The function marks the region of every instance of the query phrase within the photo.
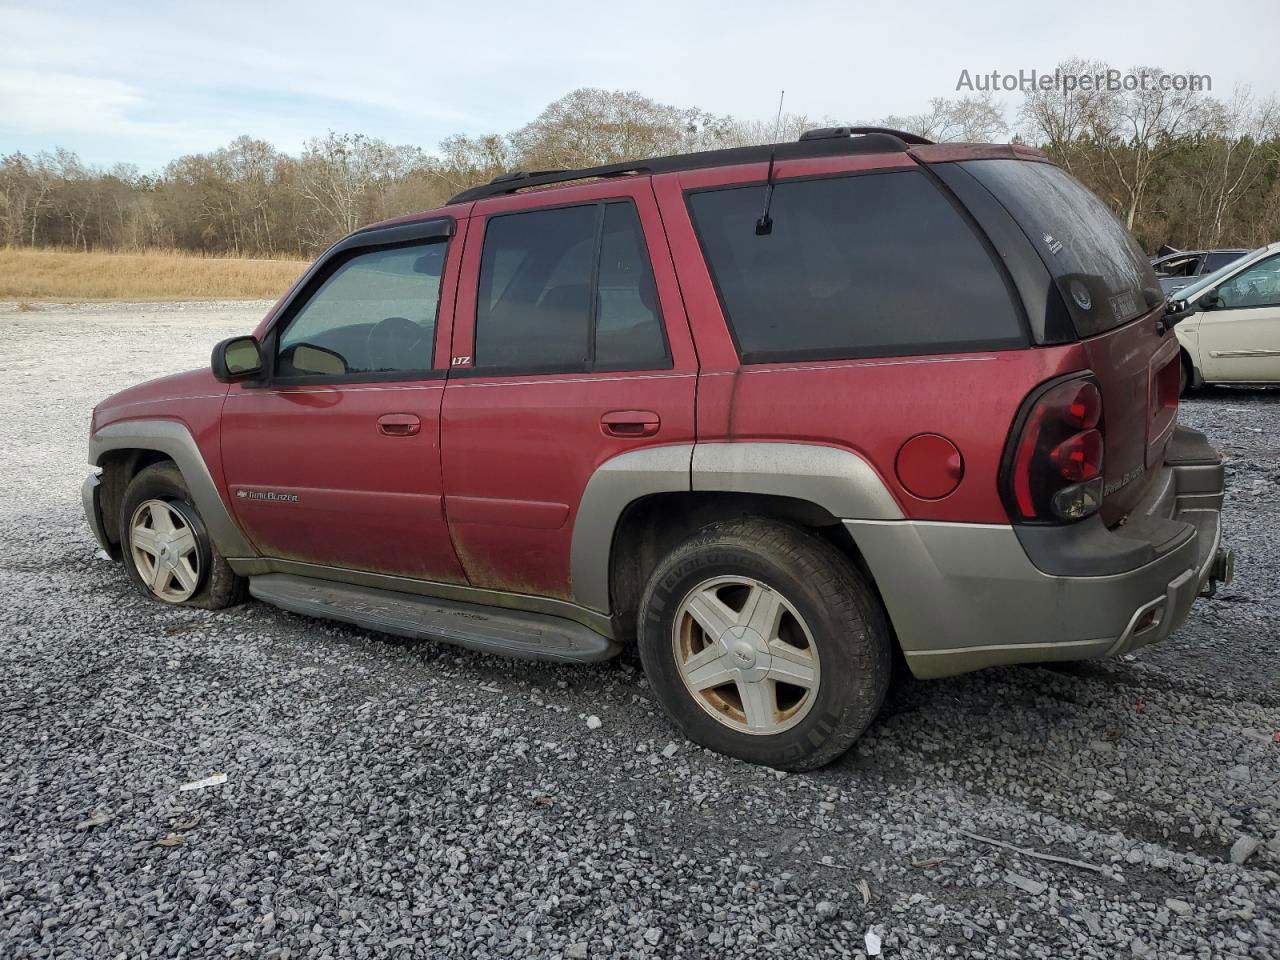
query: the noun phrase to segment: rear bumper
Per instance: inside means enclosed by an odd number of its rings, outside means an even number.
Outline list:
[[[1085,527],[1042,528],[1026,543],[1012,526],[900,521],[845,521],[870,566],[911,669],[919,677],[941,677],[997,664],[1080,659],[1118,655],[1165,638],[1186,618],[1196,597],[1230,573],[1219,530],[1224,478],[1221,460],[1198,433],[1179,428],[1165,465],[1149,483],[1146,498],[1124,526],[1111,530]]]

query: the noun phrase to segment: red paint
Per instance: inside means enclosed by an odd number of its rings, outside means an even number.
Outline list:
[[[816,443],[849,450],[870,464],[908,518],[977,523],[1008,523],[996,482],[1013,421],[1028,394],[1048,379],[1092,369],[1102,390],[1107,477],[1139,477],[1105,502],[1103,517],[1110,523],[1133,505],[1145,485],[1140,474],[1159,464],[1176,419],[1177,344],[1154,330],[1157,312],[1103,336],[1064,346],[974,354],[741,365],[689,218],[684,190],[765,181],[767,164],[757,163],[658,175],[622,177],[481,200],[393,221],[453,216],[457,224],[443,277],[435,356],[436,380],[274,389],[219,385],[205,370],[152,382],[118,394],[95,411],[95,426],[125,418],[174,418],[190,428],[224,498],[251,540],[268,555],[544,595],[571,596],[570,549],[579,504],[588,480],[602,463],[634,449],[692,442],[767,441]],[[631,372],[482,376],[449,360],[473,356],[478,268],[487,218],[505,212],[618,197],[632,199],[641,219],[673,360],[672,368]],[[969,154],[941,145],[895,154],[858,155],[779,161],[776,179],[902,167]],[[240,490],[297,494],[296,504],[236,497]],[[257,329],[261,337],[280,307],[277,303]]]
[[[896,473],[905,490],[914,496],[924,499],[938,499],[949,495],[959,484],[965,471],[960,450],[948,438],[934,434],[919,434],[906,441],[899,450],[896,460]]]
[[[445,394],[442,421],[446,507],[452,537],[471,583],[479,586],[558,596],[571,595],[569,568],[573,525],[580,499],[590,477],[604,461],[641,447],[693,442],[697,364],[673,267],[649,179],[635,178],[540,191],[481,201],[475,205],[463,260],[452,356],[473,356],[476,293],[485,219],[495,214],[578,201],[619,198],[633,199],[643,227],[673,359],[673,369],[627,372],[484,376],[474,374],[451,380]],[[554,528],[544,522],[548,504],[565,505],[567,520]],[[606,419],[620,413],[639,430],[607,431]]]
[[[221,418],[225,482],[232,487],[297,495],[296,503],[229,497],[234,515],[251,541],[264,555],[448,582],[466,582],[452,545],[444,515],[439,419],[446,380],[438,379],[324,386],[260,387],[237,384],[230,388]],[[466,222],[460,221],[446,262],[437,325],[436,368],[442,368],[441,341],[447,345]]]

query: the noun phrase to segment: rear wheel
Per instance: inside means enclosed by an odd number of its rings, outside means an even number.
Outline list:
[[[692,741],[741,759],[782,769],[803,770],[821,766],[845,752],[872,720],[881,706],[891,673],[891,639],[881,604],[860,573],[831,545],[804,530],[770,520],[743,520],[710,525],[666,557],[653,572],[640,608],[639,646],[647,677],[668,714]]]
[[[122,500],[120,539],[125,567],[134,583],[146,596],[164,603],[210,609],[219,609],[241,601],[245,595],[244,581],[234,573],[214,545],[176,465],[169,461],[145,467],[129,484]]]

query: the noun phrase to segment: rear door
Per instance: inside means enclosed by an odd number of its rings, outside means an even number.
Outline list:
[[[655,445],[690,444],[694,438],[694,402],[697,365],[678,288],[648,178],[573,187],[570,202],[558,189],[478,202],[471,218],[458,299],[452,365],[443,405],[442,436],[446,514],[458,553],[472,585],[515,593],[571,598],[570,547],[578,506],[588,480],[601,464],[628,451]]]
[[[266,383],[232,385],[222,412],[221,441],[225,476],[236,518],[256,547],[267,557],[313,565],[448,582],[466,582],[444,522],[439,451],[439,414],[443,393],[450,316],[465,223],[453,239],[443,224],[392,228],[364,235],[320,265],[262,339],[272,367]]]
[[[1280,382],[1280,254],[1255,263],[1218,286],[1219,305],[1200,314],[1198,331],[1202,372],[1207,380],[1219,382]]]

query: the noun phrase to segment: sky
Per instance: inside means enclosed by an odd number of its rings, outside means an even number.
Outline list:
[[[187,3],[109,0],[0,2],[0,155],[66,146],[94,166],[128,163],[153,171],[180,155],[214,149],[245,133],[291,151],[327,131],[356,132],[431,149],[448,134],[507,133],[535,117],[549,102],[578,87],[635,90],[663,102],[752,119],[773,118],[782,88],[787,112],[848,122],[924,111],[931,97],[953,97],[962,69],[977,74],[1049,71],[1065,57],[1097,58],[1121,68],[1142,64],[1211,76],[1214,95],[1227,96],[1238,83],[1269,96],[1280,88],[1276,57],[1280,29],[1274,0],[1224,0],[1213,4],[1212,31],[1205,30],[1204,0],[1128,3],[1076,0],[1051,4],[1014,0],[951,2],[826,0],[608,3],[593,8],[586,0],[464,3],[358,0],[341,3],[274,0]],[[1013,106],[1021,97],[1007,93],[998,99]]]

